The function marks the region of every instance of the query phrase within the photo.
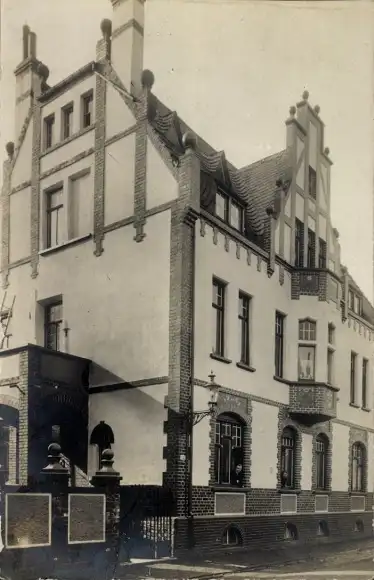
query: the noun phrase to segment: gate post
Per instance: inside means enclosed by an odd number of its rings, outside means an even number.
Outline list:
[[[106,547],[104,561],[101,563],[105,566],[105,570],[108,570],[108,566],[111,566],[112,575],[108,574],[108,578],[115,578],[115,571],[119,563],[120,541],[120,482],[122,478],[119,473],[113,468],[114,458],[113,450],[107,449],[102,452],[101,467],[91,479],[90,483],[95,487],[101,488],[106,497],[105,531]],[[97,576],[101,578],[106,576]]]
[[[61,464],[62,455],[60,445],[56,442],[49,444],[48,451],[48,462],[47,466],[43,468],[41,472],[47,492],[51,494],[52,498],[51,529],[51,545],[49,563],[52,568],[51,572],[58,566],[57,562],[63,557],[64,561],[68,560],[67,529],[68,495],[69,470]]]

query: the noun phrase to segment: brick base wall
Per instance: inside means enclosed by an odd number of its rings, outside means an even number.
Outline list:
[[[262,516],[222,517],[195,517],[193,523],[195,552],[200,553],[224,551],[231,547],[223,542],[224,533],[228,526],[235,526],[241,535],[243,548],[256,549],[281,547],[287,545],[291,546],[294,541],[285,538],[286,525],[290,524],[296,527],[297,533],[297,545],[301,543],[317,543],[322,541],[336,541],[340,539],[345,541],[372,536],[372,521],[373,515],[371,511],[360,513],[348,513],[308,514]],[[186,519],[178,519],[175,523],[175,555],[180,556],[188,550],[188,528]],[[328,527],[328,536],[324,537],[317,534],[320,521],[326,522]],[[356,523],[359,519],[364,528],[358,531]]]

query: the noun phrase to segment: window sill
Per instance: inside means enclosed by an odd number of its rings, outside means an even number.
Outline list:
[[[364,491],[356,491],[350,490],[349,493],[350,496],[366,496],[368,492]]]
[[[77,237],[67,241],[61,244],[48,248],[39,251],[39,255],[42,256],[48,255],[62,250],[68,247],[73,246],[79,243],[84,242],[92,238],[92,234],[91,233],[83,236]]]
[[[361,407],[361,410],[365,412],[369,413],[373,410],[367,407]]]
[[[238,368],[251,372],[255,372],[256,370],[255,368],[242,362],[237,362],[236,365]]]
[[[331,495],[331,493],[332,493],[330,489],[326,489],[316,488],[314,489],[312,489],[312,494],[317,495]]]
[[[349,406],[357,409],[360,409],[360,406],[358,404],[354,403],[349,403]]]
[[[273,379],[284,384],[290,385],[291,383],[292,382],[282,377],[280,377],[276,375],[275,376],[274,374]]]
[[[227,364],[231,364],[232,362],[233,361],[223,356],[213,353],[211,353],[210,356],[213,359]]]
[[[280,488],[276,491],[281,494],[290,494],[292,495],[297,494],[297,495],[301,493],[302,490],[299,488],[292,489],[290,488]]]

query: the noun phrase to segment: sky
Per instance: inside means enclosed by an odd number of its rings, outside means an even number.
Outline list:
[[[310,103],[321,107],[320,116],[325,124],[325,145],[329,147],[333,163],[331,181],[332,211],[333,223],[340,233],[342,260],[370,300],[373,296],[373,108],[374,5],[368,1],[300,2],[296,1],[238,0],[146,0],[145,47],[144,67],[155,73],[154,93],[182,117],[198,134],[218,150],[224,150],[228,159],[239,167],[283,149],[286,137],[285,123],[290,107],[298,102],[305,88],[310,92]],[[22,56],[22,26],[27,23],[38,36],[38,56],[50,69],[49,84],[54,84],[94,58],[96,41],[101,37],[100,24],[102,18],[111,18],[112,8],[110,0],[1,0],[0,162],[5,158],[5,143],[14,139],[14,70]]]

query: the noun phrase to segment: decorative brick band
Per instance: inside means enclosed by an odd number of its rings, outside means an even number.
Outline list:
[[[145,214],[146,208],[147,180],[147,130],[148,120],[147,116],[148,102],[148,89],[145,88],[140,100],[137,116],[137,125],[135,143],[135,180],[134,203],[134,214],[135,218],[134,225],[136,232],[134,239],[136,242],[140,242],[145,238],[144,227],[146,222],[146,218]]]
[[[93,154],[95,150],[94,147],[88,149],[65,161],[42,173],[40,179],[42,180],[72,165]]]
[[[19,410],[20,406],[18,398],[8,395],[0,395],[0,405],[2,405],[14,408],[14,409]]]
[[[98,257],[102,254],[103,250],[104,229],[105,215],[104,217],[105,181],[105,136],[106,132],[105,119],[106,95],[106,81],[101,76],[96,75],[95,109],[96,111],[95,137],[95,143],[94,152],[95,156],[94,189],[94,243],[95,247],[94,254]],[[103,61],[97,65],[100,71],[104,72],[105,68],[105,62]]]
[[[39,101],[35,100],[33,106],[33,116],[32,155],[31,180],[31,209],[30,213],[31,251],[31,277],[34,278],[38,275],[39,251],[40,241],[40,161],[41,139],[41,106]]]
[[[83,128],[69,137],[60,141],[56,143],[51,147],[47,150],[40,153],[40,159],[59,149],[63,147],[82,136],[94,130],[96,124],[94,123],[88,127]]]
[[[11,193],[11,195],[19,192],[26,188],[31,186],[31,180],[28,180],[11,189],[10,195]]]
[[[137,32],[143,36],[144,34],[144,30],[142,26],[138,23],[136,19],[130,19],[129,21],[120,26],[113,30],[112,35],[112,39],[116,38],[118,36],[125,31],[130,28],[134,28]]]

